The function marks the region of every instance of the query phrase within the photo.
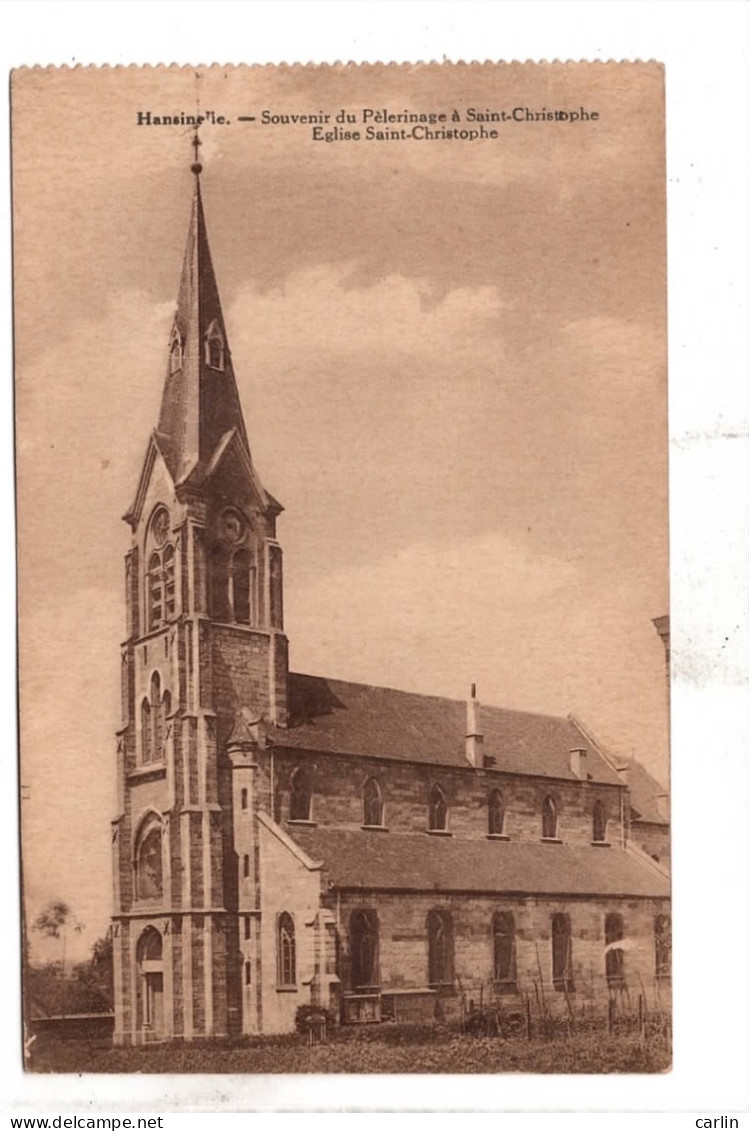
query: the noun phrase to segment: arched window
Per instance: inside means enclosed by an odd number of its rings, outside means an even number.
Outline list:
[[[218,545],[213,548],[211,554],[210,571],[211,615],[213,619],[223,622],[231,621],[229,601],[228,582],[228,551],[222,546]]]
[[[500,992],[515,992],[517,987],[516,954],[516,945],[514,915],[510,912],[496,912],[493,917],[494,963],[494,982]]]
[[[557,815],[555,803],[551,797],[547,796],[543,801],[542,812],[542,837],[545,839],[556,839],[557,835]]]
[[[552,916],[551,928],[552,946],[552,976],[554,988],[559,991],[571,993],[574,989],[573,978],[571,922],[568,913],[557,913]]]
[[[294,922],[290,914],[284,912],[278,918],[278,942],[277,946],[278,960],[278,985],[284,987],[296,986],[296,955]]]
[[[136,896],[140,899],[154,899],[163,896],[162,828],[160,822],[153,820],[146,824],[138,838],[135,857],[135,878]]]
[[[248,809],[248,792],[247,788],[242,788],[240,794],[240,803],[242,811]]]
[[[205,363],[211,368],[216,370],[223,371],[225,361],[224,357],[225,349],[223,336],[217,320],[214,320],[208,327],[205,337]]]
[[[149,631],[158,627],[162,620],[162,586],[161,559],[159,553],[155,552],[150,555],[147,578],[148,620]]]
[[[146,608],[146,621],[149,631],[153,631],[162,625],[166,619],[173,616],[175,611],[175,591],[174,578],[175,554],[173,545],[167,541],[170,533],[171,523],[169,512],[165,506],[160,504],[155,510],[150,520],[147,535],[148,564],[146,574],[145,594]]]
[[[156,928],[149,926],[142,933],[139,940],[137,950],[137,958],[140,963],[147,962],[158,962],[163,960],[163,943],[162,936]]]
[[[605,966],[607,982],[611,988],[616,988],[624,985],[624,950],[618,945],[624,937],[623,917],[618,913],[608,913],[605,919]]]
[[[433,986],[452,985],[454,977],[454,951],[452,917],[447,911],[431,910],[427,917],[428,951],[428,982]]]
[[[443,791],[440,786],[435,784],[430,792],[429,807],[429,829],[432,831],[445,831],[447,828],[447,806]]]
[[[493,790],[489,796],[488,811],[488,831],[490,835],[499,835],[504,833],[504,808],[502,796],[498,790]]]
[[[167,620],[173,618],[175,611],[175,556],[174,547],[169,543],[164,549],[162,558],[163,564],[164,608],[164,616]]]
[[[141,706],[141,731],[142,753],[142,762],[147,763],[153,760],[152,724],[151,721],[151,709],[148,699],[144,699]]]
[[[375,912],[370,910],[357,910],[352,913],[350,920],[351,976],[352,987],[357,989],[375,987],[379,984],[378,963],[378,920]]]
[[[669,915],[661,914],[654,918],[655,968],[655,975],[658,980],[667,981],[671,975],[671,951],[672,947],[671,936],[671,920]]]
[[[243,855],[243,878],[245,879],[249,878],[250,874],[250,858],[248,854]]]
[[[244,981],[245,985],[250,985],[252,980],[251,975],[251,964],[248,960],[244,964]]]
[[[382,826],[383,820],[383,806],[381,788],[376,778],[368,778],[364,785],[363,794],[364,818],[364,826]]]
[[[606,832],[607,822],[606,809],[602,801],[598,800],[595,804],[593,810],[593,842],[606,842]]]
[[[292,774],[291,783],[290,814],[290,821],[310,821],[312,791],[309,772],[303,767],[297,767]]]
[[[232,560],[232,591],[234,620],[238,623],[249,624],[251,620],[250,583],[250,555],[246,549],[239,549],[234,554]]]
[[[158,673],[154,671],[151,681],[150,690],[152,733],[152,760],[157,761],[163,760],[164,752],[164,723],[163,704],[161,699],[160,680]]]

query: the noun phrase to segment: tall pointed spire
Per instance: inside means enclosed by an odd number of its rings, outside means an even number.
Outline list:
[[[178,302],[171,338],[168,367],[157,429],[158,442],[175,482],[180,482],[206,465],[222,439],[235,429],[249,455],[249,447],[228,345],[218,289],[209,248],[201,194],[200,175],[202,167],[197,160],[198,137],[194,141],[196,160],[192,166],[195,183],[187,241],[180,282]]]

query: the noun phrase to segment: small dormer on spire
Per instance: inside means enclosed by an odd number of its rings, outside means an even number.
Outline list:
[[[190,168],[195,178],[193,198],[176,313],[171,331],[167,372],[156,434],[156,439],[174,481],[178,484],[207,467],[219,446],[231,432],[235,432],[249,460],[249,446],[234,374],[220,299],[209,247],[202,199],[200,177],[202,166],[197,158],[200,141],[196,132],[192,143],[196,157]]]

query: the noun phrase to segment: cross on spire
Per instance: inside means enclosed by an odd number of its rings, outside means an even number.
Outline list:
[[[191,167],[191,171],[197,176],[202,172],[202,165],[199,160],[199,148],[202,144],[199,138],[199,126],[196,124],[194,131],[194,135],[191,144],[194,150],[194,161]]]

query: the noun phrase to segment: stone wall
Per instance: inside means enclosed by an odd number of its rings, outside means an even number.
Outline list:
[[[297,855],[264,823],[259,827],[261,899],[262,914],[256,959],[256,970],[262,986],[261,1018],[246,1027],[245,1031],[260,1031],[268,1033],[293,1031],[297,1007],[312,1002],[311,989],[316,972],[317,946],[317,917],[320,906],[320,871],[308,869],[301,854]],[[296,962],[296,979],[293,987],[280,986],[278,972],[278,919],[284,911],[292,916],[294,927]]]
[[[472,767],[456,768],[318,753],[301,753],[288,750],[276,752],[276,819],[288,821],[291,778],[295,766],[304,764],[312,770],[313,788],[311,819],[318,824],[361,829],[363,821],[363,786],[369,776],[377,777],[384,799],[384,825],[394,831],[419,831],[428,828],[429,793],[433,785],[440,785],[448,805],[448,830],[460,838],[484,838],[488,831],[488,801],[491,790],[500,789],[505,809],[504,833],[513,839],[537,841],[541,838],[541,809],[545,796],[553,797],[558,817],[557,836],[566,843],[590,844],[593,836],[593,807],[598,799],[605,804],[608,818],[607,839],[613,843],[621,839],[620,809],[623,787],[584,782],[525,777]]]
[[[341,972],[344,994],[351,991],[348,957],[350,953],[349,923],[354,909],[366,908],[376,911],[379,927],[379,976],[382,993],[416,990],[428,995],[429,987],[427,915],[432,909],[449,913],[452,919],[454,947],[454,982],[451,990],[441,989],[435,996],[445,1017],[460,1012],[462,993],[464,1004],[504,1000],[509,1006],[518,995],[545,999],[552,1012],[564,1013],[568,1008],[564,992],[554,989],[552,977],[551,917],[558,911],[570,916],[572,939],[573,1002],[577,1011],[585,1002],[587,1011],[600,1012],[607,1008],[608,994],[604,956],[606,915],[612,911],[622,915],[625,937],[633,946],[624,953],[624,973],[630,995],[644,992],[651,1006],[665,988],[660,982],[656,987],[654,925],[655,915],[669,911],[668,901],[645,899],[590,898],[580,899],[503,898],[442,893],[408,894],[375,892],[341,894],[337,915],[341,944]],[[513,913],[516,936],[517,994],[495,996],[493,972],[493,917],[496,911]]]

